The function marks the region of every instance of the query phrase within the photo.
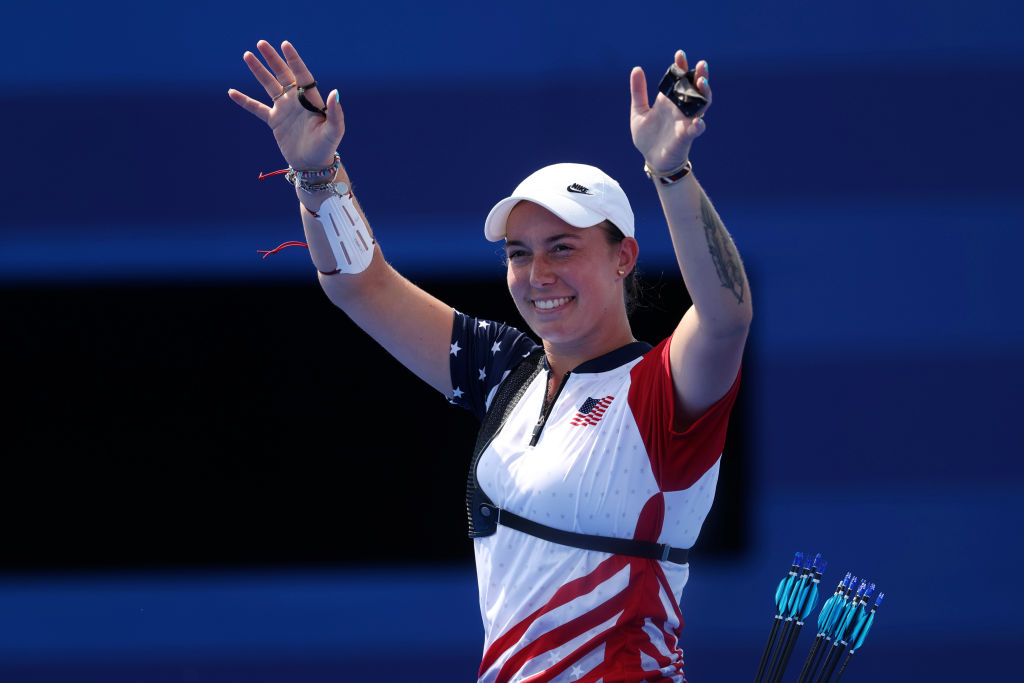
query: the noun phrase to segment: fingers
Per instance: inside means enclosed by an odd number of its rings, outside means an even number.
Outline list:
[[[696,87],[707,100],[708,104],[707,103],[697,116],[703,116],[711,102],[711,90],[708,82],[709,74],[708,64],[706,60],[699,60],[694,69],[694,82]],[[681,50],[677,50],[675,54],[674,61],[677,66],[685,71],[688,70],[688,62],[685,52]]]
[[[252,52],[246,51],[243,55],[243,59],[257,80],[264,88],[267,94],[272,97],[280,93],[282,88],[282,84],[263,64]]]
[[[631,108],[631,116],[641,116],[647,113],[650,109],[645,75],[641,67],[637,66],[632,69],[630,76]]]
[[[306,66],[294,47],[289,41],[284,41],[281,46],[281,51],[287,61],[287,65],[299,86],[303,86],[310,83],[314,83],[315,79],[309,70]],[[306,89],[304,94],[311,104],[317,107],[323,107],[324,103],[317,89],[315,88]]]
[[[288,64],[266,40],[260,40],[257,44],[257,48],[274,74],[279,86],[284,86],[296,80]]]
[[[708,66],[706,60],[702,60],[697,63],[695,70],[695,78],[698,79],[703,78],[707,78],[709,74]]]
[[[692,125],[688,129],[692,131],[692,139],[695,139],[705,132],[706,128],[706,123],[702,117],[699,117],[694,120]]]
[[[708,104],[701,110],[700,114],[702,117],[711,103],[712,97],[709,82],[709,71],[707,61],[701,60],[697,65],[695,69],[695,82],[698,89],[704,96],[707,100]]]
[[[706,60],[701,60],[697,64],[694,70],[695,84],[697,88],[707,100],[707,104],[703,107],[693,120],[688,132],[694,140],[705,132],[707,125],[703,117],[711,103],[712,99],[711,91],[708,79],[709,73],[708,65]]]
[[[681,50],[677,50],[674,56],[674,61],[676,65],[684,71],[688,71],[688,65],[687,58],[685,52]]]
[[[253,99],[234,89],[229,89],[228,94],[229,98],[244,109],[267,123],[269,119],[271,108],[262,103]]]
[[[336,88],[329,93],[326,106],[327,112],[327,117],[326,122],[329,127],[333,137],[340,142],[344,132],[344,116],[340,104],[338,92]]]

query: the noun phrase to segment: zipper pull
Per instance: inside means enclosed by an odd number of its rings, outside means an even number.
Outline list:
[[[535,446],[537,443],[546,421],[547,413],[542,413],[533,430],[530,442],[530,446]]]
[[[547,401],[546,391],[545,394],[545,402],[542,406],[542,410],[539,418],[534,428],[529,445],[532,447],[536,446],[547,419],[562,389],[565,385],[571,373],[572,372],[566,372],[550,401]]]

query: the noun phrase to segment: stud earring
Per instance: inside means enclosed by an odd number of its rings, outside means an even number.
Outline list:
[[[626,272],[620,269],[618,270],[617,271],[618,275],[622,276],[622,275],[626,274],[624,273]]]

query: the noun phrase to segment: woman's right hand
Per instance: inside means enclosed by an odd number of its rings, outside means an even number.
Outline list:
[[[289,166],[298,170],[316,170],[328,167],[333,163],[333,156],[344,134],[344,118],[336,90],[332,90],[327,97],[326,118],[304,108],[299,101],[296,86],[281,95],[285,87],[293,83],[301,87],[315,81],[293,46],[285,40],[281,46],[282,57],[268,42],[261,40],[256,44],[269,69],[251,52],[246,51],[242,58],[272,100],[272,107],[230,88],[228,94],[233,101],[269,125],[280,149]],[[317,88],[305,89],[305,96],[315,107],[323,107],[324,103]]]

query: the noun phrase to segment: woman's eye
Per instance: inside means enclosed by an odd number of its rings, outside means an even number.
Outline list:
[[[522,250],[515,250],[508,252],[507,256],[508,260],[513,261],[524,257],[526,252]]]
[[[570,246],[565,244],[556,244],[552,249],[552,251],[557,253],[566,254],[574,249]]]

